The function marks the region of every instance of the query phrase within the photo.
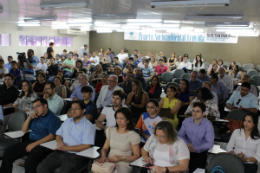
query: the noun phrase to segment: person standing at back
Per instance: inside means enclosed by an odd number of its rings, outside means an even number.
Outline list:
[[[54,57],[54,52],[53,48],[54,44],[55,43],[51,42],[50,41],[49,46],[47,49],[48,59],[51,59],[49,58]]]

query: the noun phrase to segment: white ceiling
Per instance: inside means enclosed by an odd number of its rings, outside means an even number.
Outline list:
[[[207,7],[163,8],[150,8],[150,0],[90,0],[90,6],[86,8],[58,9],[52,10],[41,10],[40,5],[41,0],[0,0],[0,4],[3,8],[3,13],[0,14],[0,22],[5,23],[16,23],[20,20],[25,17],[29,17],[46,16],[56,15],[59,22],[67,22],[72,20],[83,19],[90,19],[93,14],[136,14],[136,19],[152,19],[173,20],[177,20],[184,21],[183,25],[195,26],[200,27],[204,27],[203,22],[207,21],[210,22],[230,22],[238,20],[231,20],[227,19],[223,20],[205,20],[198,23],[190,23],[184,20],[185,15],[210,14],[242,14],[244,15],[243,19],[239,21],[249,22],[254,24],[255,28],[260,29],[260,0],[230,0],[230,4],[227,8],[226,6],[220,7]],[[97,19],[93,21],[119,22],[122,23],[126,22],[126,19]],[[49,22],[42,22],[42,25],[50,26],[53,23]],[[55,0],[62,3],[68,0]]]

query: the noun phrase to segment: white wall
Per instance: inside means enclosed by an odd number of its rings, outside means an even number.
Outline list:
[[[77,50],[78,52],[81,46],[82,48],[84,44],[89,44],[89,33],[85,36],[74,36],[62,35],[58,33],[58,30],[53,30],[49,27],[25,27],[19,28],[16,24],[12,24],[0,23],[0,34],[10,34],[11,36],[11,45],[9,46],[0,46],[0,54],[4,59],[6,64],[7,60],[7,56],[11,55],[12,57],[13,55],[14,60],[17,60],[17,56],[16,52],[27,52],[28,49],[33,49],[35,53],[35,55],[39,57],[40,58],[46,52],[47,48],[47,46],[19,46],[19,35],[30,35],[49,36],[70,37],[74,38],[73,39],[73,45],[72,47],[62,46],[54,46],[54,51],[55,55],[57,53],[61,54],[63,50],[63,49],[67,49],[67,51],[72,51]]]

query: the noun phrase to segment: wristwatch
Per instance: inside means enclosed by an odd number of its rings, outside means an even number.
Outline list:
[[[169,173],[169,170],[166,166],[166,173]]]

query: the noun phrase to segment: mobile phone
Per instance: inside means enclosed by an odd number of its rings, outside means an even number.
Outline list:
[[[143,167],[144,167],[148,168],[153,166],[155,165],[150,163],[148,164],[143,165]]]

